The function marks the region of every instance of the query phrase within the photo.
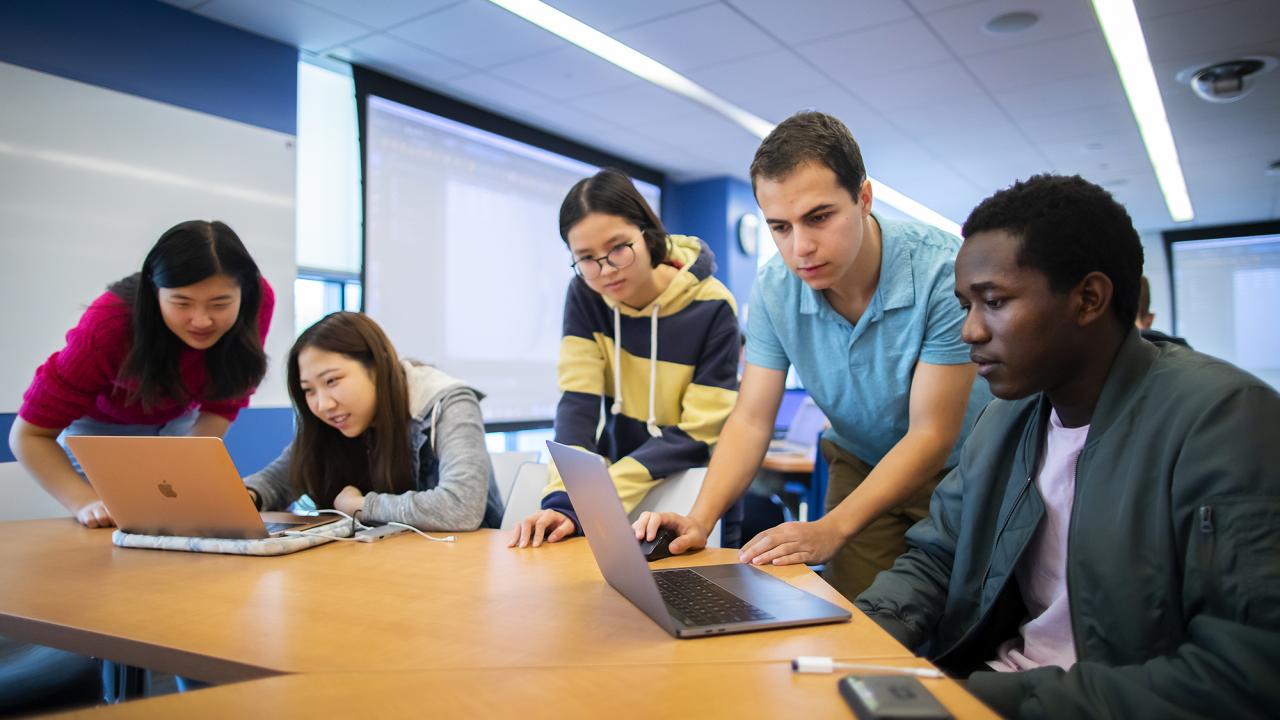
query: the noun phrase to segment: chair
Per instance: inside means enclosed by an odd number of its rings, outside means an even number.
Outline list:
[[[705,476],[706,468],[695,468],[671,476],[659,483],[629,515],[632,522],[644,511],[670,511],[687,514],[692,507]],[[547,484],[548,466],[536,463],[525,463],[519,467],[506,503],[501,526],[502,531],[512,530],[523,519],[538,511],[541,506],[542,491]],[[708,547],[720,547],[720,525],[718,521],[708,537]]]
[[[525,451],[523,452],[503,452],[490,454],[494,475],[495,482],[499,490],[501,499],[505,508],[511,493],[520,467],[526,463],[536,463],[539,458],[539,453],[535,451]]]
[[[4,488],[2,496],[4,500],[0,505],[0,521],[11,521],[66,517],[71,514],[57,501],[17,462],[0,463],[0,487]]]
[[[548,482],[548,465],[532,462],[526,462],[518,467],[515,477],[511,485],[507,498],[500,528],[503,531],[510,531],[525,518],[539,510],[542,492]]]
[[[642,512],[649,511],[661,512],[666,511],[687,515],[692,508],[706,475],[707,468],[694,468],[668,476],[654,487],[630,514],[629,519],[634,522]],[[707,543],[707,547],[720,547],[721,522],[717,521],[709,533]]]

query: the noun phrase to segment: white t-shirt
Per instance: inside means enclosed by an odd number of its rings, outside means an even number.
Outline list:
[[[1089,431],[1089,425],[1076,428],[1063,427],[1055,409],[1051,414],[1043,453],[1035,482],[1045,504],[1045,514],[1035,532],[1028,548],[1015,569],[1015,575],[1030,619],[1020,627],[1019,635],[1004,642],[997,650],[997,657],[987,663],[994,670],[1005,672],[1022,671],[1044,666],[1056,666],[1068,670],[1077,660],[1072,629],[1066,575],[1068,533],[1074,498],[1076,465]]]

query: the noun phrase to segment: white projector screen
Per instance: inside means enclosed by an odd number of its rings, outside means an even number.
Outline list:
[[[488,395],[482,406],[487,423],[545,421],[553,418],[558,396],[556,369],[565,290],[572,276],[570,255],[558,234],[558,208],[571,185],[600,168],[370,94],[366,106],[365,311],[382,325],[401,354],[429,363],[464,380]],[[659,187],[637,180],[637,188],[658,211]]]
[[[1176,313],[1176,333],[1186,338],[1196,350],[1224,359],[1256,375],[1274,387],[1280,388],[1280,322],[1276,319],[1280,306],[1280,234],[1247,237],[1178,241],[1171,244],[1173,285]]]

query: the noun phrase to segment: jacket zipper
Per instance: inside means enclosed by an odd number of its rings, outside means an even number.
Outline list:
[[[1069,614],[1073,646],[1077,663],[1081,658],[1080,637],[1077,620],[1078,605],[1072,597],[1072,569],[1071,554],[1072,540],[1075,530],[1077,513],[1079,486],[1078,478],[1081,461],[1084,451],[1083,447],[1073,466],[1073,501],[1066,545],[1067,553],[1065,560],[1065,570],[1064,581],[1068,598]]]
[[[1203,505],[1198,508],[1198,530],[1204,536],[1200,552],[1200,562],[1205,575],[1204,584],[1206,590],[1205,597],[1211,600],[1219,596],[1213,565],[1213,557],[1215,534],[1215,526],[1212,505]],[[1213,608],[1208,608],[1211,613]]]

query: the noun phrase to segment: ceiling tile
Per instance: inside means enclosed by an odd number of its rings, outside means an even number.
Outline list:
[[[928,14],[948,8],[971,3],[976,0],[906,0],[917,12],[924,14]]]
[[[546,54],[520,60],[494,67],[489,72],[504,79],[518,84],[540,94],[559,100],[567,100],[584,97],[597,93],[644,82],[634,75],[575,46],[566,44],[562,48]]]
[[[1230,3],[1236,0],[1135,0],[1135,6],[1140,19],[1144,21],[1158,17]]]
[[[717,3],[633,27],[614,34],[617,39],[638,51],[681,73],[710,65],[779,49],[779,45],[755,26],[725,5]]]
[[[1096,107],[1111,106],[1123,103],[1127,108],[1127,99],[1118,78],[1114,72],[1107,72],[1092,75],[1042,83],[1010,90],[998,91],[992,93],[998,103],[1018,122],[1031,121],[1044,116]]]
[[[852,3],[845,0],[789,0],[783,3],[776,0],[724,0],[729,4],[748,16],[771,35],[787,43],[799,43],[914,17],[914,11],[902,0],[877,0],[873,2]]]
[[[374,2],[362,2],[350,0],[297,0],[298,2],[325,10],[342,17],[376,29],[384,29],[411,19],[417,18],[457,3],[462,0],[378,0]]]
[[[982,0],[982,1],[928,14],[925,19],[938,33],[946,44],[962,57],[1041,43],[1045,41],[1097,29],[1097,24],[1088,0],[1067,3],[1060,0]],[[985,28],[985,24],[996,17],[1014,11],[1030,11],[1039,15],[1039,21],[1025,31],[1013,33],[990,33]]]
[[[1002,132],[1016,132],[1005,113],[993,102],[984,95],[973,95],[923,107],[898,110],[884,113],[885,117],[897,127],[912,138],[962,138],[969,132],[988,132],[997,127]]]
[[[574,107],[629,127],[634,127],[656,121],[679,118],[708,111],[703,106],[650,83],[638,83],[619,89],[597,94],[569,103]]]
[[[1238,0],[1230,3],[1150,19],[1141,23],[1152,62],[1203,54],[1213,54],[1222,50],[1261,43],[1270,43],[1280,39],[1280,3],[1275,0]]]
[[[1017,123],[1023,131],[1033,142],[1052,142],[1085,138],[1102,133],[1115,133],[1135,128],[1135,121],[1128,104],[1114,104],[1110,105],[1037,116],[1033,120]]]
[[[547,52],[564,47],[567,43],[556,36],[517,16],[483,0],[467,0],[421,18],[395,27],[390,34],[476,68],[487,68],[518,59]]]
[[[276,0],[272,2],[261,2],[257,0],[212,0],[194,9],[198,14],[307,50],[315,52],[370,34],[371,29],[317,8],[290,0]]]
[[[954,58],[920,19],[912,19],[800,45],[796,49],[833,77],[851,86],[856,84],[856,78],[864,74],[883,71],[886,66],[886,58],[892,58],[892,67],[899,71],[936,64]]]
[[[544,0],[550,5],[592,27],[607,33],[612,33],[622,29],[661,18],[715,2],[715,0],[646,0],[642,3],[631,0]]]
[[[973,79],[965,67],[953,61],[900,72],[893,72],[891,68],[886,73],[864,73],[850,79],[847,87],[882,111],[890,111],[939,104],[940,102],[985,96],[985,92]]]
[[[516,84],[483,72],[475,72],[449,81],[438,88],[445,93],[505,116],[522,121],[526,121],[529,108],[539,107],[551,103],[551,99]]]
[[[705,156],[714,160],[719,168],[733,168],[736,177],[744,177],[760,141],[743,128],[719,115],[709,111],[704,113],[671,120],[650,123],[633,128],[642,135],[662,140],[679,149]]]
[[[1038,86],[1057,81],[1097,74],[1115,75],[1114,65],[1100,31],[1090,31],[1066,37],[1049,40],[1038,44],[967,57],[962,60],[982,85],[993,92]]]
[[[376,69],[382,72],[407,79],[447,80],[472,72],[471,68],[395,37],[383,34],[376,34],[349,43],[330,52],[335,57]]]
[[[821,87],[796,93],[762,96],[758,98],[741,102],[741,107],[771,122],[777,123],[797,112],[808,110],[817,110],[845,119],[845,113],[841,112],[841,106],[847,103],[861,103],[848,95],[847,91],[833,84],[829,84]]]
[[[789,50],[779,50],[688,72],[688,77],[723,98],[738,104],[759,97],[795,94],[830,86],[830,81]]]

